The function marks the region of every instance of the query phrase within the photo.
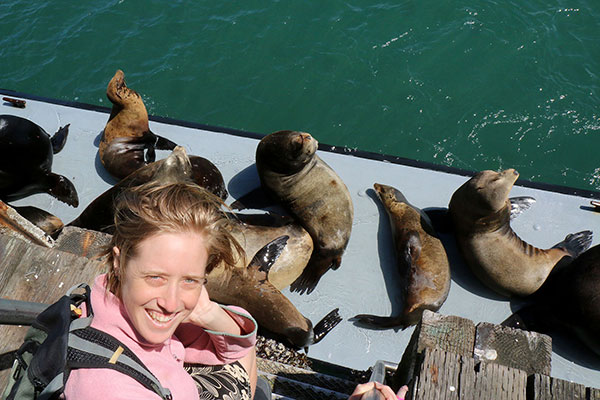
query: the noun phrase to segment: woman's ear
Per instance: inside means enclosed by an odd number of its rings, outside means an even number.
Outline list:
[[[112,249],[113,255],[113,268],[115,272],[116,275],[119,275],[120,269],[120,251],[118,247],[114,246]]]

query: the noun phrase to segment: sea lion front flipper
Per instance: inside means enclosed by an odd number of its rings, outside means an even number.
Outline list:
[[[59,200],[67,204],[76,208],[79,204],[78,194],[74,186],[70,180],[63,176],[53,173],[48,173],[45,177],[48,189],[47,188],[47,193]]]
[[[342,321],[342,318],[339,314],[339,308],[336,308],[330,312],[320,321],[315,325],[313,329],[314,335],[313,344],[320,342],[330,331]]]
[[[274,204],[273,200],[269,198],[262,187],[258,187],[247,193],[242,196],[229,206],[234,210],[243,210],[249,208],[262,209],[269,206]]]
[[[59,128],[59,129],[51,138],[51,142],[53,150],[53,154],[56,154],[62,150],[65,146],[69,131],[70,124],[68,124],[63,127]]]
[[[265,274],[265,280],[271,267],[279,257],[287,244],[289,237],[288,235],[284,235],[275,239],[267,244],[257,252],[251,261],[248,266],[249,269],[254,268]]]
[[[12,207],[23,217],[41,229],[47,234],[55,239],[62,230],[65,224],[56,216],[44,210],[31,206],[24,206],[20,207],[14,206]]]
[[[156,139],[154,147],[157,149],[162,150],[173,150],[177,145],[177,144],[170,140],[166,138],[159,135],[157,135],[152,132],[151,132],[155,137]]]
[[[512,220],[523,212],[528,209],[536,202],[535,198],[528,196],[521,196],[519,197],[515,197],[509,198],[510,206],[510,220]]]
[[[553,248],[559,248],[564,250],[569,253],[571,257],[575,258],[589,248],[592,242],[593,236],[593,232],[589,230],[585,230],[577,233],[567,235],[564,240],[556,244]]]

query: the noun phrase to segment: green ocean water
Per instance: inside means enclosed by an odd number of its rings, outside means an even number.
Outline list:
[[[375,2],[361,1],[166,1],[114,0],[98,2],[76,1],[31,1],[3,0],[0,4],[0,87],[70,101],[110,106],[105,94],[106,86],[116,69],[124,70],[128,86],[141,93],[150,114],[267,134],[277,130],[290,129],[307,131],[323,143],[421,160],[471,170],[517,168],[524,179],[600,191],[600,2],[580,0],[526,0],[522,1],[456,0]]]

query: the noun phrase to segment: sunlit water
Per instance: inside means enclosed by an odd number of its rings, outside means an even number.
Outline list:
[[[116,69],[124,69],[128,85],[141,93],[151,114],[262,133],[285,129],[305,130],[324,143],[422,160],[471,170],[517,168],[525,179],[596,190],[600,189],[599,137],[600,1],[576,1],[402,1],[374,3],[338,1],[263,1],[221,2],[149,1],[55,2],[3,0],[0,5],[0,87],[49,97],[109,106],[104,90]]]

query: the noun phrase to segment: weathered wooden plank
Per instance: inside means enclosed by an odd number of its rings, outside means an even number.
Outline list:
[[[586,389],[583,385],[539,374],[535,374],[529,378],[528,399],[535,400],[575,400],[594,399],[592,395],[596,396],[596,399],[600,399],[600,390],[596,389]]]
[[[101,261],[89,259],[58,250],[41,247],[16,238],[0,235],[0,296],[5,298],[45,303],[52,303],[61,297],[71,286],[83,282],[92,283],[95,277],[106,269]],[[26,331],[27,327],[0,325],[0,358],[14,350],[21,344]],[[5,370],[0,376],[0,386],[4,387],[9,370]],[[6,356],[2,367],[6,367]]]
[[[476,379],[474,358],[470,357],[463,356],[460,360],[460,364],[458,393],[458,399],[469,399],[474,398],[473,394],[475,390],[475,379]]]
[[[465,357],[438,349],[425,349],[423,352],[423,360],[420,366],[419,372],[415,379],[416,384],[413,393],[413,399],[424,400],[458,400],[465,397],[461,397],[461,380],[471,381],[474,376],[467,373],[465,377],[461,376]],[[467,361],[465,371],[473,371],[472,364]]]
[[[472,357],[475,337],[475,326],[473,322],[467,319],[456,316],[447,316],[425,310],[421,320],[415,329],[398,367],[392,379],[392,387],[398,387],[411,379],[419,372],[419,355],[426,349],[438,348],[458,355]]]
[[[476,372],[474,389],[472,393],[466,393],[465,399],[471,398],[475,399],[514,400],[526,400],[527,374],[523,371],[491,362],[481,362],[479,366],[479,371]]]
[[[588,388],[587,399],[592,400],[600,400],[600,389],[594,388]]]
[[[474,350],[475,361],[492,361],[499,364],[525,371],[529,374],[539,373],[547,375],[551,375],[552,342],[550,336],[483,322],[477,325]]]

